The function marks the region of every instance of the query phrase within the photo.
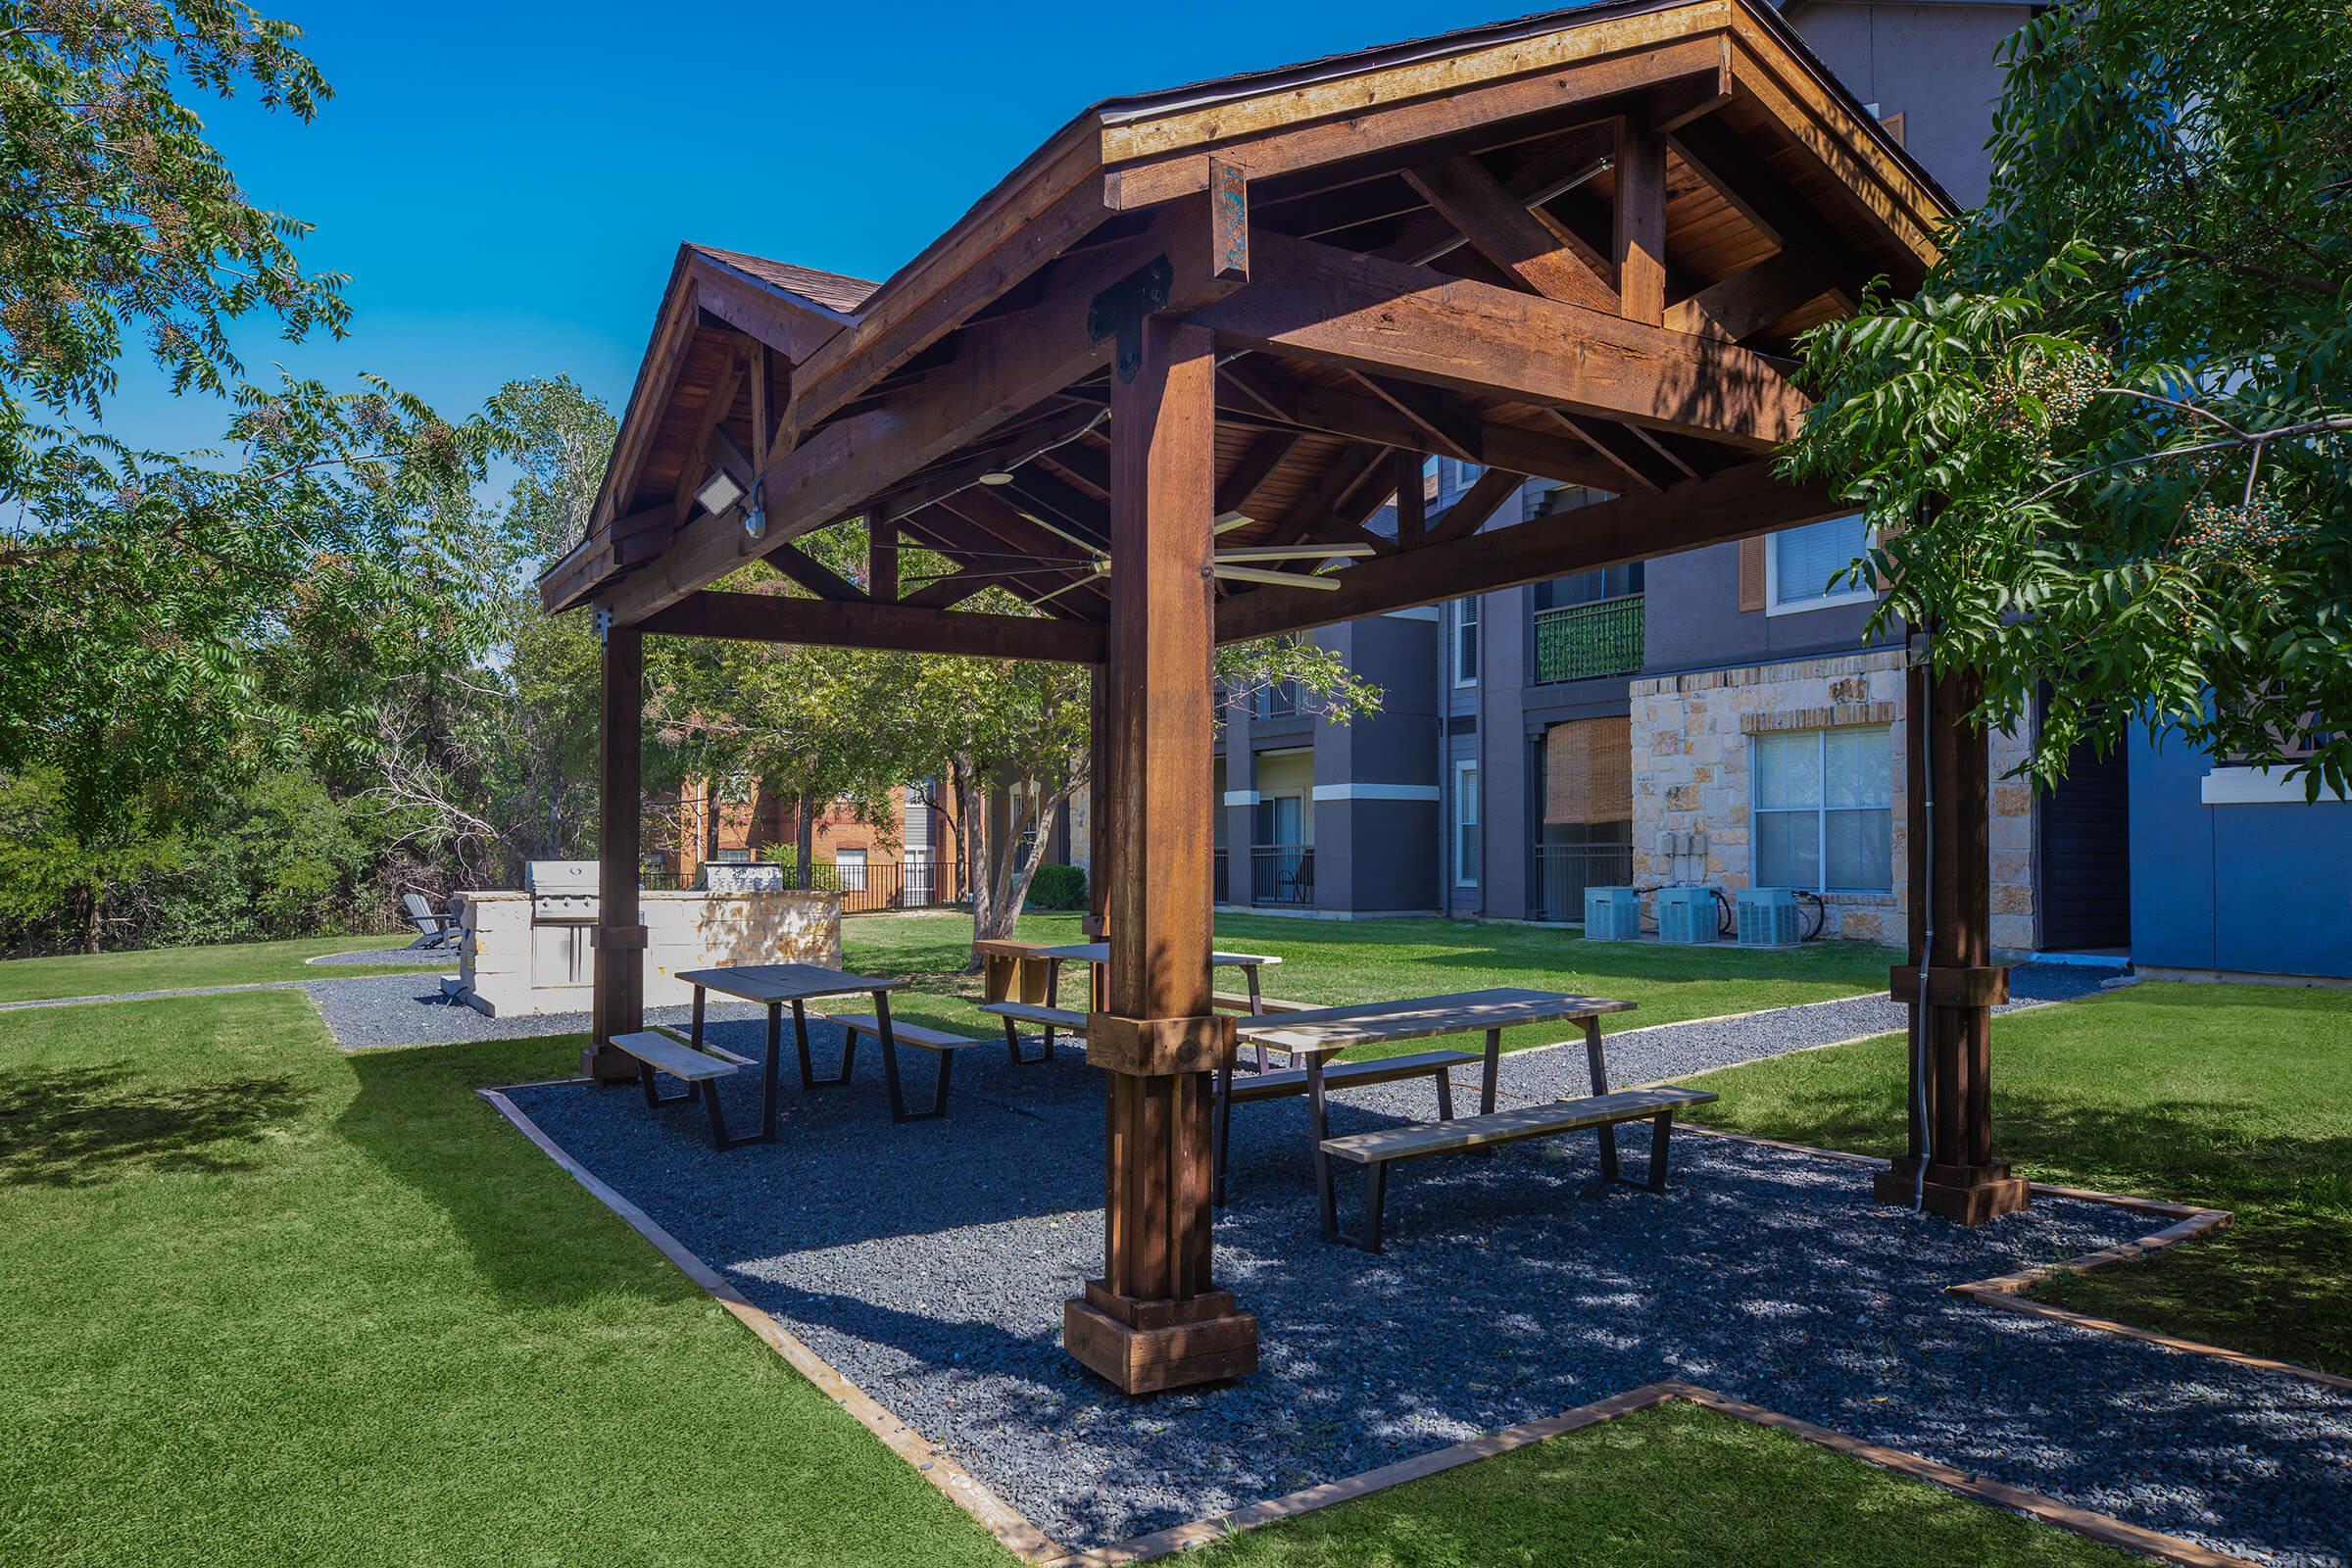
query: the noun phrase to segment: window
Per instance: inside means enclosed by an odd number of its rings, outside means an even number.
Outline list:
[[[1757,886],[1819,890],[1888,891],[1892,886],[1890,728],[1881,725],[1820,730],[1770,732],[1755,736],[1753,751],[1754,875]]]
[[[1806,611],[1874,600],[1877,591],[1866,582],[1858,585],[1849,580],[1832,582],[1869,550],[1869,533],[1863,516],[1856,514],[1785,530],[1767,539],[1767,612],[1774,614]]]
[[[1481,857],[1480,817],[1480,769],[1476,761],[1460,761],[1455,764],[1455,784],[1453,806],[1455,861],[1454,882],[1457,887],[1478,887]]]
[[[1256,844],[1269,847],[1295,847],[1301,843],[1302,824],[1300,797],[1293,795],[1263,797],[1255,806]]]
[[[1480,670],[1479,654],[1480,601],[1476,596],[1455,601],[1453,623],[1453,642],[1455,680],[1456,686],[1469,686],[1478,683]]]
[[[839,890],[843,892],[862,892],[867,890],[867,851],[861,848],[837,850],[835,859]]]

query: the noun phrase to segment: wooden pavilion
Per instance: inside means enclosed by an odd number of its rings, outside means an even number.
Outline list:
[[[1130,1393],[1231,1377],[1255,1365],[1256,1322],[1216,1282],[1211,1249],[1209,1071],[1235,1045],[1210,997],[1212,647],[1635,561],[1838,514],[1829,490],[1775,478],[1771,455],[1808,412],[1786,357],[1795,333],[1852,308],[1869,277],[1919,284],[1949,202],[1762,0],[1622,0],[1097,105],[1076,118],[910,263],[879,285],[694,245],[680,251],[588,533],[541,581],[549,612],[592,606],[604,635],[603,790],[609,804],[637,795],[645,635],[705,636],[1078,662],[1097,671],[1098,906],[1113,955],[1086,1049],[1106,1079],[1104,1272],[1064,1314],[1069,1352]],[[1971,1221],[2023,1203],[2025,1190],[1989,1152],[1985,1008],[2004,981],[1988,959],[1984,736],[1965,726],[1966,675],[1912,679],[1911,765],[1929,737],[1934,785],[1910,791],[1914,953],[1895,989],[1925,996],[1925,1070],[1908,1157],[1880,1175],[1881,1195]],[[596,974],[596,1039],[638,1028],[643,1004],[636,812],[606,810]],[[1601,504],[1506,527],[1484,525],[1529,474],[1609,492]],[[795,546],[809,531],[861,514],[872,524],[870,570],[853,584]],[[1457,505],[1428,515],[1418,475],[1431,453],[1488,469]],[[944,556],[957,569],[919,584],[900,576],[902,542]],[[990,586],[1031,603],[1026,616],[957,609]],[[753,588],[781,574],[808,596],[717,587],[748,567]],[[628,1077],[635,1063],[600,1048],[597,1074]],[[1365,524],[1394,496],[1395,536]]]

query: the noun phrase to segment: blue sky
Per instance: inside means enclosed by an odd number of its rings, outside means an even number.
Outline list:
[[[348,272],[356,321],[346,341],[288,348],[262,329],[239,337],[250,374],[267,379],[271,360],[336,381],[370,369],[462,414],[510,377],[566,371],[615,406],[627,393],[676,244],[689,238],[875,279],[888,275],[1077,111],[1094,100],[1439,31],[1537,9],[1505,0],[1367,0],[1070,8],[940,5],[560,4],[383,5],[347,0],[263,0],[263,9],[300,24],[336,95],[310,126],[241,100],[198,107],[254,199],[318,225],[301,249],[308,268]],[[107,426],[137,445],[183,449],[217,440],[223,412],[200,400],[176,404],[128,367]]]

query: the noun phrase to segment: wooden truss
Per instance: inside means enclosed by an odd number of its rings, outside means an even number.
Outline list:
[[[1948,203],[1759,0],[1604,5],[1098,107],[1083,114],[908,266],[880,286],[691,246],[680,254],[587,536],[541,582],[550,612],[591,605],[610,619],[607,748],[634,748],[633,661],[644,633],[737,637],[1089,662],[1100,671],[1107,864],[1099,910],[1113,948],[1105,1008],[1090,1029],[1089,1057],[1110,1071],[1105,1274],[1068,1311],[1072,1352],[1130,1391],[1234,1375],[1254,1360],[1254,1325],[1213,1282],[1208,1243],[1206,1069],[1232,1044],[1208,995],[1211,648],[1761,533],[1840,511],[1825,489],[1777,479],[1769,456],[1807,416],[1788,357],[1796,333],[1847,311],[1874,274],[1914,286]],[[612,897],[599,961],[599,1037],[634,1025],[635,915]],[[853,583],[797,548],[811,531],[859,515],[871,523],[868,568]],[[1594,503],[1527,521],[1495,512],[1530,475],[1594,493]],[[1430,454],[1486,468],[1450,509],[1431,515],[1419,480]],[[606,822],[607,886],[633,880],[632,818]],[[953,571],[918,584],[899,564],[903,545],[946,559]],[[990,589],[1032,607],[1022,615],[959,608]]]

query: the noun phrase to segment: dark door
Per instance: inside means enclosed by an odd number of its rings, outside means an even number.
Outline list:
[[[2075,952],[2130,946],[2130,841],[2127,751],[2121,746],[2102,759],[2081,745],[2071,755],[2065,779],[2039,802],[2040,947],[2046,951]]]

